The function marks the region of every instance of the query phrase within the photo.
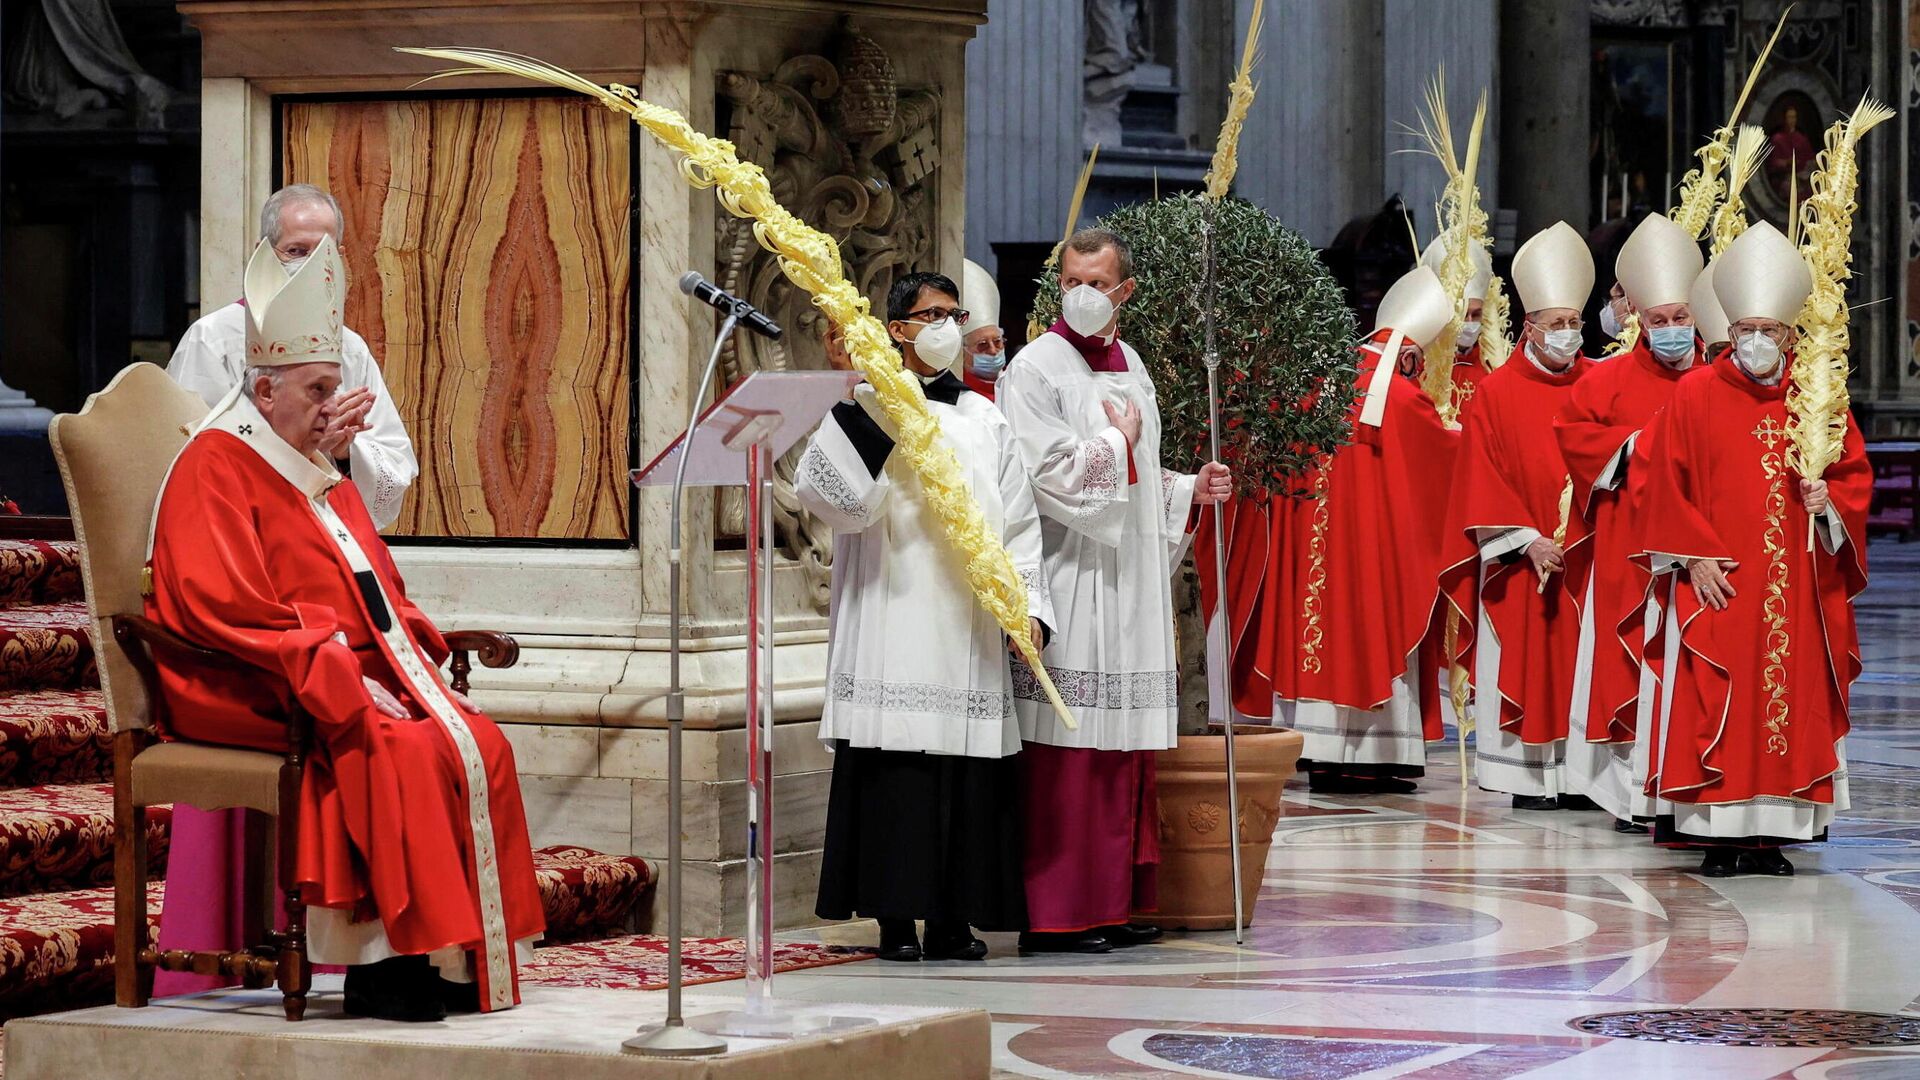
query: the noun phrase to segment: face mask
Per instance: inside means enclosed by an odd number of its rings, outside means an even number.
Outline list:
[[[998,354],[974,353],[970,355],[970,367],[973,374],[977,377],[990,380],[996,377],[1004,367],[1007,361],[1007,355],[1004,350]]]
[[[1695,329],[1690,326],[1664,326],[1650,329],[1647,334],[1650,349],[1661,360],[1674,363],[1692,358],[1695,340]]]
[[[1752,331],[1739,338],[1735,350],[1736,358],[1742,368],[1756,378],[1763,379],[1771,377],[1779,368],[1782,358],[1781,346],[1763,333]]]
[[[297,273],[307,262],[310,256],[302,256],[292,259],[282,260],[281,264],[286,274],[290,277]]]
[[[1602,306],[1599,315],[1599,319],[1602,330],[1610,338],[1617,338],[1622,332],[1624,328],[1614,309],[1614,305],[1610,302]]]
[[[920,332],[911,342],[918,358],[928,366],[938,369],[948,369],[960,355],[962,338],[958,325],[950,317],[933,323],[923,324]]]
[[[1115,306],[1108,293],[1083,283],[1066,292],[1062,301],[1062,314],[1069,327],[1082,336],[1090,336],[1103,331],[1114,318]]]
[[[1581,331],[1577,329],[1545,331],[1542,351],[1547,358],[1562,364],[1569,362],[1579,353],[1583,340]]]
[[[1478,321],[1468,321],[1462,323],[1456,339],[1456,351],[1463,352],[1470,349],[1478,342],[1481,332],[1482,324]]]

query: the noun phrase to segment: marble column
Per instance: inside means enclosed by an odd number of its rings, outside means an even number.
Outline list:
[[[1499,155],[1502,203],[1518,213],[1518,235],[1521,240],[1562,219],[1584,231],[1591,207],[1587,162],[1589,111],[1590,4],[1585,0],[1531,0],[1500,4],[1499,65],[1502,98]]]
[[[1437,162],[1424,154],[1399,152],[1423,146],[1404,129],[1418,124],[1427,90],[1436,73],[1444,68],[1449,118],[1459,154],[1464,154],[1476,102],[1483,91],[1488,94],[1488,112],[1477,175],[1482,207],[1490,212],[1500,205],[1499,172],[1501,101],[1499,82],[1500,6],[1498,0],[1385,0],[1382,86],[1384,194],[1399,193],[1410,208],[1423,241],[1431,240],[1438,230],[1433,210],[1445,184],[1445,173]]]
[[[1391,117],[1383,115],[1381,91],[1386,29],[1384,0],[1268,0],[1258,90],[1241,141],[1236,191],[1302,233],[1314,246],[1326,246],[1349,218],[1377,210],[1384,197],[1385,148],[1381,134]],[[1252,0],[1236,0],[1236,25],[1244,27]]]

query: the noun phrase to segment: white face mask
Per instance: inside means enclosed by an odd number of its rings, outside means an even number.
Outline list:
[[[1599,319],[1602,330],[1610,339],[1619,337],[1624,328],[1622,323],[1615,311],[1614,303],[1610,302],[1603,305],[1599,313]]]
[[[1456,338],[1456,351],[1463,352],[1472,348],[1478,342],[1483,324],[1478,320],[1462,322]]]
[[[1084,283],[1066,292],[1062,300],[1062,314],[1069,327],[1078,335],[1091,336],[1104,330],[1114,318],[1115,306],[1109,294],[1120,286],[1104,291]]]
[[[303,255],[296,258],[282,260],[281,264],[286,274],[290,277],[297,273],[307,262],[310,256]]]
[[[1541,350],[1546,358],[1563,365],[1573,360],[1579,353],[1583,339],[1581,330],[1570,329],[1544,331]]]
[[[1739,337],[1735,349],[1735,356],[1740,366],[1756,379],[1770,379],[1780,367],[1783,355],[1781,345],[1759,331],[1751,331]]]
[[[911,340],[916,355],[925,365],[938,369],[949,369],[961,354],[962,336],[958,324],[950,317],[932,323],[920,324],[922,328],[917,336]]]

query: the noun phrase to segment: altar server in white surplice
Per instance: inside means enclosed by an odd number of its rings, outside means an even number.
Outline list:
[[[1161,423],[1153,384],[1136,351],[1118,338],[1117,307],[1132,296],[1131,258],[1125,241],[1105,229],[1086,229],[1071,237],[1060,254],[1063,319],[1024,348],[998,382],[997,396],[1031,472],[1043,528],[1046,568],[1059,631],[1042,656],[1053,682],[1079,722],[1075,731],[1060,722],[1028,667],[1014,659],[1015,693],[1022,731],[1027,824],[1028,951],[1103,952],[1157,938],[1158,929],[1129,923],[1131,912],[1153,910],[1158,856],[1151,752],[1176,745],[1178,703],[1170,576],[1194,507],[1220,501],[1231,490],[1228,469],[1211,462],[1195,477],[1161,469]]]
[[[835,754],[817,912],[825,919],[875,918],[880,926],[882,960],[983,959],[988,948],[969,929],[1007,931],[1025,929],[1020,786],[1013,755],[1020,749],[1006,638],[995,620],[980,607],[912,470],[893,458],[894,441],[866,386],[824,419],[801,458],[794,486],[800,503],[835,529],[827,692],[820,732]],[[888,298],[889,333],[899,345],[989,525],[995,528],[1026,583],[1037,642],[1054,625],[1041,564],[1041,532],[1027,475],[1008,424],[994,406],[948,370],[959,359],[966,316],[950,278],[915,272],[897,281]],[[837,367],[847,362],[831,336],[828,354]],[[926,920],[924,945],[916,935],[916,919]]]
[[[339,471],[352,477],[377,528],[386,529],[398,519],[406,492],[419,473],[417,461],[410,439],[367,342],[350,328],[343,328],[341,396],[320,447]],[[237,300],[200,318],[187,331],[167,366],[167,373],[183,387],[198,394],[213,408],[241,381],[248,368],[245,305]],[[338,204],[324,189],[300,183],[275,192],[262,208],[261,234],[289,274],[297,272],[324,238],[331,237],[337,249],[342,240],[342,221]]]

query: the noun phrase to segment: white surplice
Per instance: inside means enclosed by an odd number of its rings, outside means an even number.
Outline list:
[[[1136,351],[1122,343],[1127,371],[1095,373],[1070,342],[1049,331],[1025,346],[1002,375],[996,394],[1028,466],[1042,523],[1045,569],[1060,630],[1042,656],[1054,684],[1080,724],[1076,731],[1062,725],[1029,669],[1014,661],[1016,707],[1024,739],[1054,746],[1106,750],[1159,750],[1176,745],[1178,702],[1170,574],[1186,540],[1185,525],[1193,503],[1194,477],[1161,470],[1159,449],[1161,429],[1155,390]],[[1130,401],[1139,407],[1143,424],[1131,455],[1137,482],[1129,484],[1128,447],[1102,406]]]
[[[996,621],[977,602],[914,473],[897,456],[876,408],[858,401],[837,406],[814,434],[796,470],[795,490],[800,503],[835,529],[827,692],[820,728],[822,741],[846,740],[851,746],[993,758],[1020,750],[1006,640]],[[926,382],[928,404],[989,525],[999,535],[1028,589],[1029,614],[1051,629],[1055,624],[1041,567],[1041,532],[1027,475],[1007,422],[990,401],[948,374]]]
[[[363,386],[372,389],[374,400],[367,417],[368,429],[353,437],[349,458],[352,476],[376,526],[384,530],[398,519],[405,493],[419,473],[413,447],[376,361],[362,336],[343,327],[343,355],[342,388],[349,390]],[[244,305],[236,301],[201,318],[188,329],[168,364],[167,373],[183,387],[200,395],[211,409],[243,378],[246,367],[246,315]]]

